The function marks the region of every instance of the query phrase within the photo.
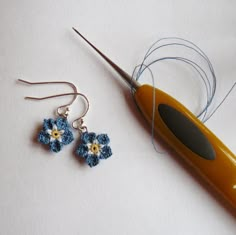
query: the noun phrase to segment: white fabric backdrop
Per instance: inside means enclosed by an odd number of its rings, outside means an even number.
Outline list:
[[[1,119],[0,152],[0,234],[36,235],[83,234],[118,234],[166,234],[195,235],[199,234],[214,235],[232,235],[236,233],[235,212],[177,156],[171,153],[159,155],[154,150],[151,142],[150,129],[140,116],[132,102],[128,88],[110,68],[83,42],[71,30],[72,26],[76,27],[103,51],[129,73],[140,60],[145,51],[154,40],[167,36],[179,36],[193,41],[205,51],[212,61],[219,81],[216,103],[220,100],[235,81],[236,73],[235,63],[236,59],[236,2],[232,0],[210,0],[206,1],[188,0],[175,1],[171,0],[121,1],[43,0],[0,0],[0,102]],[[40,102],[30,102],[23,99],[24,95],[36,95],[41,96],[61,92],[71,92],[69,88],[62,86],[50,86],[32,87],[21,85],[15,81],[19,78],[33,81],[64,80],[74,82],[90,99],[91,109],[85,120],[90,131],[106,132],[110,135],[114,156],[92,169],[80,163],[73,154],[75,142],[56,155],[46,151],[34,140],[37,128],[44,118],[52,117],[55,108],[70,98],[63,98]],[[234,91],[217,113],[207,122],[207,126],[234,152],[236,151],[235,132],[236,128],[235,117],[236,112],[235,103],[236,93]],[[195,103],[196,93],[191,83],[184,84],[175,80],[175,72],[167,70],[158,76],[158,86],[174,95],[189,107]],[[76,117],[79,111],[79,102],[78,110],[74,107],[70,118]]]

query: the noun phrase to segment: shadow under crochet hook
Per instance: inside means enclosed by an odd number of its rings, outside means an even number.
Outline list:
[[[188,109],[175,99],[159,89],[146,84],[142,85],[136,81],[128,74],[113,62],[84,37],[79,31],[74,28],[72,29],[82,38],[104,59],[109,63],[112,67],[134,91],[134,98],[144,117],[150,124],[154,123],[154,129],[169,145],[193,167],[194,167],[199,174],[219,192],[236,208],[236,157],[211,131],[192,113]],[[156,113],[153,121],[153,106],[155,104]],[[155,103],[153,104],[153,92],[155,92]]]

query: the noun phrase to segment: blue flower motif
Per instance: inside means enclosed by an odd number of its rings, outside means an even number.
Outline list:
[[[94,167],[98,164],[100,159],[105,159],[109,158],[112,154],[111,148],[108,145],[110,141],[110,140],[107,134],[102,134],[96,135],[95,133],[91,132],[85,132],[81,134],[81,142],[76,151],[76,152],[80,157],[84,158],[86,162],[90,167]]]
[[[67,145],[72,142],[74,138],[69,125],[66,119],[60,117],[55,120],[51,119],[44,119],[43,124],[43,128],[40,132],[38,136],[38,141],[43,144],[48,145],[49,145],[50,150],[56,153],[62,150],[63,145]]]

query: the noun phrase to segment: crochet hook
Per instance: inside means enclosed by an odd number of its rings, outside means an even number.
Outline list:
[[[209,183],[235,207],[236,207],[236,157],[211,131],[191,112],[182,104],[172,97],[159,89],[146,84],[142,85],[136,81],[127,73],[112,61],[89,41],[77,30],[73,28],[74,31],[98,53],[120,76],[134,91],[134,98],[145,119],[146,119],[151,126],[153,122],[155,131],[163,138],[165,142],[181,156]],[[155,104],[156,114],[153,121],[153,106]],[[155,103],[153,104],[153,92],[155,92]]]

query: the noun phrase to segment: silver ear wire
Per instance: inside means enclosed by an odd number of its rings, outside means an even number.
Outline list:
[[[84,123],[83,119],[87,113],[90,107],[90,104],[88,99],[85,95],[81,93],[77,93],[77,95],[83,97],[83,98],[86,102],[87,105],[85,110],[81,116],[73,121],[72,123],[72,127],[77,130],[81,132],[83,132],[87,131],[87,127],[82,124]]]
[[[59,97],[72,95],[74,96],[72,100],[72,101],[65,105],[63,105],[57,108],[57,114],[66,118],[68,117],[69,109],[70,106],[74,103],[75,99],[79,96],[83,98],[86,102],[86,108],[85,110],[79,118],[75,119],[72,123],[72,127],[77,130],[81,132],[83,132],[87,131],[87,127],[82,124],[84,123],[83,119],[87,113],[90,107],[90,104],[88,99],[84,94],[80,93],[77,92],[77,90],[76,86],[72,83],[64,81],[42,82],[31,82],[20,79],[18,79],[18,81],[31,85],[51,84],[66,84],[72,87],[74,91],[75,92],[69,93],[65,93],[48,96],[42,97],[34,97],[26,96],[25,99],[38,100],[42,100],[54,98]]]
[[[69,113],[69,108],[73,103],[77,97],[77,87],[72,83],[65,81],[58,81],[40,82],[32,82],[20,79],[18,79],[18,81],[31,85],[35,85],[52,84],[66,84],[70,86],[74,91],[74,93],[70,93],[70,94],[74,94],[72,101],[67,104],[61,106],[57,108],[57,114],[60,116],[64,116],[62,117],[67,118]],[[25,99],[38,100],[43,100],[57,97],[64,96],[64,94],[56,94],[58,95],[54,95],[43,97],[28,97],[30,96],[25,97]]]

